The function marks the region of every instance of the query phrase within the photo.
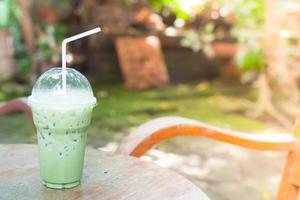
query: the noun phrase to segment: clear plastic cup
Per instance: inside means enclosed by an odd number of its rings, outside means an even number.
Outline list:
[[[29,100],[33,113],[33,118],[37,131],[39,151],[40,171],[43,184],[48,187],[57,189],[70,188],[74,187],[80,184],[80,180],[82,176],[86,141],[86,130],[91,120],[91,116],[93,108],[96,104],[96,100],[91,87],[87,79],[79,72],[74,69],[67,68],[66,79],[66,91],[62,90],[62,68],[53,68],[42,74],[34,86]]]

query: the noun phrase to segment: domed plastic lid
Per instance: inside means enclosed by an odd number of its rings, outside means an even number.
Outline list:
[[[67,90],[63,91],[62,86],[62,68],[52,68],[41,75],[33,87],[31,96],[29,98],[29,102],[31,105],[36,104],[42,104],[60,106],[67,106],[82,105],[87,104],[96,105],[96,99],[93,94],[93,92],[88,80],[81,73],[76,70],[71,68],[67,68],[66,75],[66,89]]]

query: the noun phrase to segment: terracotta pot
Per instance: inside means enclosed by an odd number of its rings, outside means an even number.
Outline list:
[[[214,57],[229,58],[233,58],[236,54],[238,50],[238,45],[234,43],[220,42],[215,42],[212,46],[214,50],[214,54],[215,53]]]

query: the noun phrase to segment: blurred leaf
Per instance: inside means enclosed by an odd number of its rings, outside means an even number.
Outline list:
[[[131,5],[136,3],[138,1],[136,0],[123,0],[127,5]]]
[[[206,24],[204,28],[206,32],[212,32],[214,30],[215,26],[212,22],[210,22]]]
[[[184,10],[183,10],[181,5],[179,1],[177,0],[148,0],[148,2],[152,7],[161,12],[163,11],[163,9],[167,7],[172,9],[173,13],[175,14],[177,18],[183,19],[185,20],[189,18],[188,12],[187,14]],[[168,13],[164,13],[165,16]]]
[[[35,42],[37,47],[42,48],[44,48],[48,46],[46,40],[44,38],[40,37],[38,38],[37,38]]]
[[[260,50],[255,50],[251,49],[249,50],[245,50],[238,52],[237,58],[236,61],[238,66],[242,69],[246,71],[249,70],[253,70],[260,71],[264,69],[265,63],[265,59],[262,51]]]
[[[24,57],[20,59],[19,59],[17,64],[20,72],[23,74],[24,74],[28,73],[32,64],[30,59],[29,59],[25,57]]]
[[[163,110],[166,109],[167,109],[171,106],[168,102],[164,101],[161,101],[159,104],[159,108]]]
[[[6,99],[6,97],[4,93],[0,91],[0,101],[5,101]]]
[[[213,47],[212,49],[211,44],[216,38],[216,34],[214,31],[214,24],[212,23],[207,23],[202,29],[202,27],[197,30],[193,29],[190,30],[185,33],[183,39],[181,40],[181,44],[182,46],[191,48],[194,52],[199,52],[197,51],[203,50],[205,54],[209,56],[213,55]]]
[[[58,44],[62,43],[62,42],[65,38],[67,34],[68,30],[69,29],[65,26],[63,25],[60,25],[56,26],[56,27],[54,31],[54,37],[55,37]]]
[[[0,3],[0,28],[7,28],[9,25],[10,20],[11,16],[11,2],[12,4],[11,0],[1,0]]]
[[[209,84],[206,82],[201,83],[197,84],[196,89],[197,91],[201,92],[205,91],[209,89]]]

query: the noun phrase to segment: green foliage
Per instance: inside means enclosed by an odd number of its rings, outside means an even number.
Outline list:
[[[102,134],[106,135],[111,138],[111,133],[127,131],[130,127],[139,125],[143,122],[157,117],[166,116],[182,116],[192,118],[223,127],[228,127],[229,123],[233,129],[244,130],[253,130],[262,128],[261,124],[247,118],[237,113],[241,113],[243,109],[247,109],[245,98],[251,100],[253,94],[249,88],[237,88],[235,84],[234,88],[222,85],[222,89],[220,84],[201,83],[193,85],[179,85],[170,87],[163,90],[152,89],[144,91],[128,91],[119,86],[101,86],[101,88],[96,88],[95,93],[99,100],[100,104],[94,110],[92,126],[89,130],[89,135],[94,135],[99,132],[99,127],[101,127]]]
[[[136,0],[123,0],[124,3],[130,6],[131,5],[137,2]]]
[[[11,4],[12,4],[11,0],[0,0],[0,28],[6,28],[8,27],[11,15]]]
[[[181,39],[181,44],[182,46],[192,48],[192,50],[196,52],[200,50],[203,50],[206,55],[211,55],[213,52],[213,48],[212,50],[211,44],[215,39],[216,37],[214,33],[214,31],[215,27],[213,23],[208,23],[202,27],[198,28],[198,30],[194,29],[189,30],[184,36],[182,40]]]
[[[235,28],[252,29],[256,29],[260,28],[264,25],[265,13],[265,9],[266,11],[264,0],[234,0],[234,2],[231,0],[228,1],[224,4],[233,5],[234,7],[234,13],[235,19],[234,24]]]
[[[237,61],[237,65],[243,70],[245,71],[250,70],[261,71],[264,69],[265,63],[265,58],[262,51],[260,50],[254,49],[250,49],[248,50],[243,50],[239,52],[238,53],[236,61]]]
[[[166,7],[167,8],[171,10],[176,16],[178,18],[183,19],[185,20],[189,18],[189,14],[182,9],[182,6],[179,0],[148,0],[149,5],[151,6],[159,12],[166,17],[171,13],[169,11],[165,12]],[[127,5],[131,5],[137,3],[137,0],[123,0]]]
[[[254,71],[259,72],[263,70],[265,66],[265,58],[263,53],[261,49],[262,44],[261,37],[258,36],[263,30],[265,19],[265,12],[266,10],[264,0],[235,0],[234,4],[234,25],[232,33],[237,39],[239,45],[243,47],[248,50],[239,50],[236,61],[238,66],[244,71]],[[232,1],[227,2],[228,5],[232,5]]]
[[[27,85],[8,80],[4,81],[1,81],[0,88],[0,102],[7,101],[11,100],[12,99],[24,96],[28,96],[29,94],[29,89]],[[31,91],[31,88],[30,89]]]
[[[41,26],[41,30],[43,33],[36,40],[36,44],[37,50],[35,56],[36,61],[39,62],[48,61],[53,62],[55,63],[59,61],[60,57],[60,50],[59,46],[63,40],[66,36],[67,32],[67,28],[66,26],[57,24],[55,26],[47,24],[43,24],[45,25]]]
[[[167,7],[167,8],[171,8],[174,13],[175,13],[177,18],[186,19],[189,17],[188,13],[185,12],[182,8],[181,4],[180,4],[179,0],[148,0],[149,4],[154,8],[160,11],[162,11]],[[161,12],[163,13],[165,12]]]
[[[236,37],[239,45],[244,48],[239,51],[236,60],[238,66],[244,71],[254,71],[259,72],[263,70],[266,64],[264,55],[262,51],[262,43],[261,38],[259,33],[263,32],[263,28],[265,21],[265,15],[266,9],[264,0],[223,0],[224,6],[232,7],[233,11],[234,20],[233,24],[232,35]]]
[[[36,43],[37,51],[34,56],[34,61],[29,56],[24,42],[20,23],[21,13],[19,8],[15,1],[7,0],[0,0],[0,27],[9,29],[11,31],[13,38],[13,42],[15,50],[15,55],[17,63],[17,67],[20,73],[25,74],[29,72],[33,62],[41,62],[45,61],[58,62],[60,55],[60,49],[58,45],[62,42],[66,35],[67,31],[66,26],[60,25],[38,24],[43,34],[37,36]],[[7,24],[6,28],[2,24]],[[8,16],[3,17],[7,14]],[[6,21],[4,23],[4,18]]]
[[[26,48],[23,41],[21,28],[19,23],[21,15],[20,16],[20,11],[15,1],[7,0],[0,0],[0,28],[9,29],[12,34],[13,42],[15,50],[15,55],[17,63],[17,67],[19,70],[19,72],[24,74],[28,72],[32,64],[32,62],[28,56],[27,53]]]
[[[17,5],[16,6],[16,2],[12,2],[11,5],[11,11],[10,13],[11,15],[8,28],[9,28],[12,34],[13,38],[13,42],[15,50],[15,55],[17,63],[17,66],[20,73],[25,74],[29,71],[32,64],[32,61],[28,56],[27,50],[23,40],[22,31],[19,23],[21,15],[20,11]]]
[[[176,86],[172,86],[165,89],[151,89],[143,91],[131,91],[125,90],[121,85],[103,85],[94,87],[95,95],[99,102],[93,112],[93,119],[91,124],[88,128],[88,144],[100,147],[112,141],[117,141],[124,137],[129,133],[131,128],[151,119],[164,116],[182,116],[198,120],[221,127],[244,131],[256,131],[266,129],[265,125],[258,121],[245,117],[244,112],[248,109],[247,100],[254,100],[255,95],[254,91],[250,88],[242,86],[232,86],[216,83],[199,83],[201,84],[185,85],[181,84]],[[5,143],[31,142],[35,142],[35,138],[30,122],[22,115],[17,115],[5,116],[0,118],[0,140]]]
[[[60,25],[55,26],[54,33],[54,37],[57,43],[59,44],[63,43],[62,42],[66,37],[67,31],[68,33],[68,28],[65,26],[60,24]]]
[[[259,33],[263,30],[264,21],[266,8],[265,7],[264,0],[213,0],[202,3],[204,7],[197,15],[205,15],[201,12],[216,12],[216,10],[209,10],[211,5],[213,8],[213,3],[220,5],[219,9],[223,9],[231,10],[231,14],[233,17],[233,27],[230,33],[237,39],[239,45],[245,49],[238,53],[238,56],[236,60],[239,67],[244,71],[255,71],[257,72],[262,71],[265,65],[265,59],[262,50],[262,44],[261,37],[258,37]],[[192,48],[195,51],[203,50],[208,55],[212,53],[211,43],[218,39],[213,22],[209,22],[204,25],[203,24],[198,28],[193,28],[186,32],[181,42],[183,46]],[[206,13],[207,17],[211,15],[210,13]]]
[[[32,61],[26,56],[19,58],[18,61],[18,68],[20,73],[23,74],[27,74],[29,71],[31,67],[32,63]]]

